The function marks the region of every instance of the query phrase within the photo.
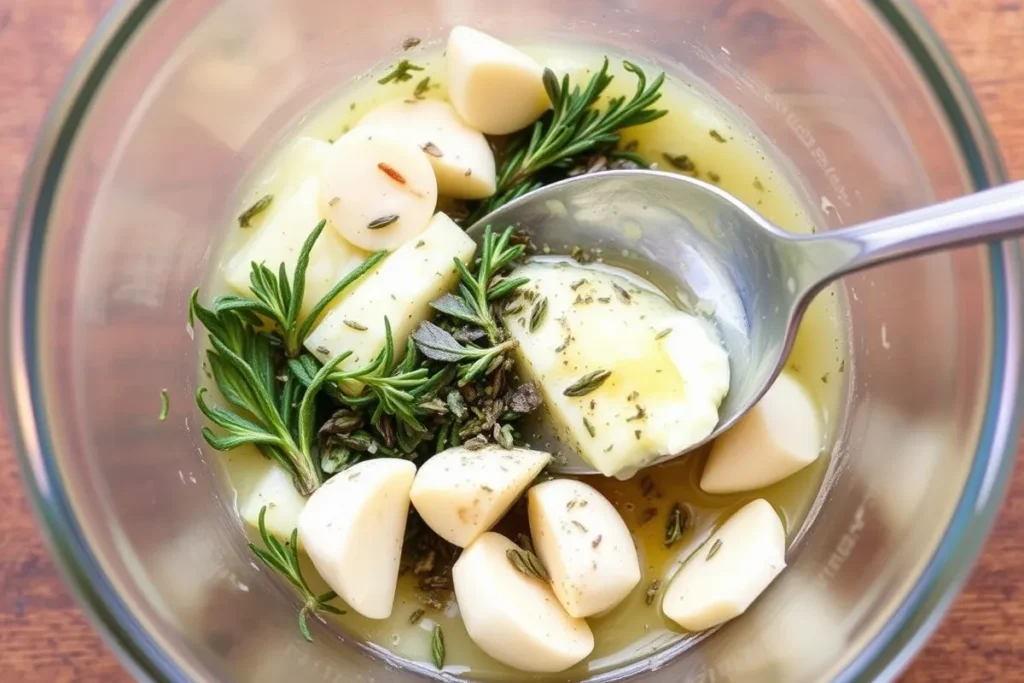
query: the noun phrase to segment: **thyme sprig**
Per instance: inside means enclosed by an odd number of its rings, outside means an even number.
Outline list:
[[[487,348],[479,348],[470,344],[463,345],[449,332],[429,321],[423,321],[412,336],[416,345],[425,356],[436,361],[461,364],[458,371],[459,382],[461,386],[476,379],[485,373],[499,357],[516,346],[515,340],[508,340]]]
[[[260,548],[249,542],[250,551],[268,568],[280,574],[299,590],[304,603],[298,614],[298,624],[300,632],[306,641],[313,642],[307,623],[308,617],[322,613],[341,615],[347,613],[329,603],[338,597],[333,590],[318,595],[311,589],[303,576],[299,561],[297,529],[293,531],[288,542],[284,545],[268,531],[265,524],[267,505],[260,509],[258,521],[259,532],[264,548]]]
[[[479,259],[475,264],[475,273],[457,257],[454,262],[460,276],[458,295],[448,294],[430,303],[431,307],[440,312],[480,328],[484,331],[491,345],[503,342],[503,331],[497,320],[492,307],[495,302],[511,294],[528,282],[528,278],[499,279],[499,274],[525,253],[525,245],[510,245],[514,230],[511,226],[497,236],[488,225],[483,235]]]

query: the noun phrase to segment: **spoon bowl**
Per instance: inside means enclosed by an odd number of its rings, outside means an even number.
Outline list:
[[[844,274],[892,260],[959,245],[1018,234],[1024,229],[1024,184],[1013,184],[832,233],[801,235],[786,233],[732,196],[713,185],[686,176],[650,170],[619,170],[580,176],[546,186],[498,209],[469,227],[468,234],[478,240],[487,226],[498,228],[513,225],[545,254],[581,254],[646,278],[683,309],[711,320],[730,358],[730,389],[719,409],[718,425],[706,438],[677,453],[668,453],[644,466],[657,464],[700,448],[737,422],[765,393],[784,366],[800,321],[811,299],[826,285]],[[565,473],[590,474],[596,471],[574,454],[558,470]],[[543,432],[533,445],[550,449],[554,434]]]

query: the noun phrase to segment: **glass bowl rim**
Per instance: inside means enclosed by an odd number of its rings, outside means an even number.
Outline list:
[[[12,443],[37,520],[66,582],[91,621],[130,672],[140,680],[185,681],[191,678],[142,626],[103,571],[78,522],[59,473],[41,400],[35,314],[39,293],[40,263],[51,206],[58,194],[60,176],[79,126],[106,75],[122,48],[162,0],[119,0],[107,13],[77,57],[43,123],[24,176],[9,238],[3,319],[7,324],[7,348],[0,371]],[[993,311],[992,371],[981,433],[971,470],[952,518],[929,563],[890,619],[836,677],[841,681],[891,679],[902,670],[936,628],[975,564],[1005,494],[1016,451],[1016,438],[1024,405],[1024,384],[1021,380],[1021,254],[1017,241],[988,245]],[[872,0],[870,5],[912,59],[943,112],[976,190],[1007,181],[997,146],[963,75],[919,10],[897,0]]]

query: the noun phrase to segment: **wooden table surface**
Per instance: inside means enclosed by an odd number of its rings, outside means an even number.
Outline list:
[[[0,423],[0,681],[130,681],[127,673],[102,642],[66,590],[38,532],[23,491],[6,426]],[[904,676],[906,682],[1024,680],[1024,467],[1018,467],[1006,505],[970,582],[941,627]],[[0,0],[0,250],[11,218],[18,182],[42,117],[71,60],[111,0]],[[966,73],[996,135],[1013,179],[1024,178],[1024,23],[1022,2],[1007,0],[924,0],[920,3]]]

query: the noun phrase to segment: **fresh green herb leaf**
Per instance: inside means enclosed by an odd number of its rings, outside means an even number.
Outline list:
[[[598,389],[611,376],[611,371],[601,369],[588,373],[568,387],[563,391],[563,395],[571,397],[579,397],[584,396]]]
[[[288,542],[284,544],[268,532],[265,523],[267,508],[265,505],[260,512],[258,520],[258,529],[264,548],[259,548],[250,542],[250,551],[267,567],[283,576],[299,591],[304,603],[298,614],[298,626],[303,638],[309,642],[313,640],[309,630],[307,620],[309,616],[319,616],[320,612],[341,615],[347,613],[329,603],[337,597],[333,591],[318,595],[312,591],[304,577],[299,563],[298,540],[298,532],[294,529]]]
[[[378,425],[384,416],[390,416],[398,420],[402,433],[408,437],[410,432],[422,435],[427,431],[419,419],[425,412],[418,404],[439,379],[439,375],[431,376],[426,368],[416,368],[416,348],[411,339],[407,345],[404,359],[401,364],[396,364],[392,332],[389,320],[385,317],[385,345],[372,362],[363,367],[344,371],[332,369],[328,376],[329,381],[339,385],[352,381],[362,383],[369,391],[357,397],[349,397],[340,392],[334,397],[350,407],[371,410],[370,423]]]
[[[379,84],[384,85],[390,83],[401,83],[413,79],[412,72],[417,71],[423,71],[424,67],[418,66],[403,58],[387,75],[377,81]]]
[[[293,475],[298,491],[308,496],[323,482],[312,448],[312,440],[315,433],[312,423],[316,397],[328,374],[347,354],[338,356],[310,379],[300,399],[294,394],[295,382],[287,381],[282,385],[276,379],[272,339],[256,331],[249,311],[232,308],[210,310],[198,304],[198,289],[189,300],[193,314],[207,327],[211,349],[206,353],[217,385],[226,400],[241,411],[237,413],[207,404],[204,397],[206,387],[198,388],[196,402],[202,413],[225,434],[219,435],[206,426],[202,431],[205,440],[216,450],[230,450],[245,444],[254,444]],[[291,404],[298,401],[298,413],[291,412]]]
[[[479,324],[481,321],[464,298],[449,293],[430,303],[431,308],[439,312],[457,319],[473,324]]]
[[[493,304],[511,294],[528,282],[528,278],[520,278],[497,280],[498,275],[524,254],[525,245],[509,245],[514,231],[510,226],[498,237],[489,226],[485,230],[475,274],[459,259],[455,258],[455,265],[460,274],[459,294],[468,309],[473,312],[471,316],[461,315],[456,317],[477,325],[485,331],[491,344],[495,344],[503,341],[499,325],[493,314]]]
[[[435,625],[432,636],[431,643],[431,652],[433,662],[438,670],[443,670],[446,655],[446,651],[443,633],[442,629],[440,625]]]
[[[259,199],[241,214],[238,217],[239,227],[246,228],[250,227],[252,220],[258,215],[270,207],[273,201],[273,195],[267,194]]]
[[[161,409],[159,415],[159,421],[166,421],[169,414],[170,406],[168,389],[161,389]]]
[[[720,549],[723,543],[721,539],[717,538],[710,548],[708,553],[704,561],[710,561],[717,553]]]

